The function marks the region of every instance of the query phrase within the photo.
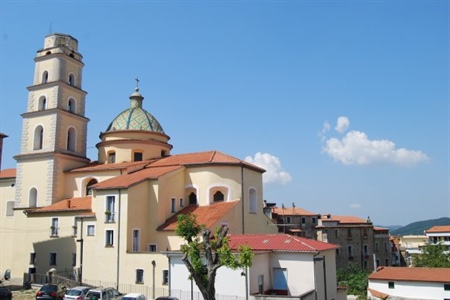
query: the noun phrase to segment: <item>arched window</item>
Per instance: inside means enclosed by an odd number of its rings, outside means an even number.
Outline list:
[[[214,195],[214,197],[213,195],[214,202],[223,201],[224,201],[224,195],[221,191],[217,191]]]
[[[67,109],[69,112],[74,113],[76,112],[76,103],[75,99],[71,98],[69,98],[67,104]]]
[[[249,193],[249,212],[252,213],[256,213],[257,211],[257,197],[256,190],[254,188],[250,188]]]
[[[189,204],[192,205],[196,205],[197,203],[197,197],[195,193],[193,192],[191,192],[189,196]]]
[[[75,78],[73,74],[69,74],[69,84],[70,86],[74,86],[75,84]]]
[[[38,150],[43,149],[43,127],[40,125],[36,127],[34,133],[34,139],[33,150]]]
[[[97,180],[95,179],[91,179],[91,181],[90,179],[86,185],[86,196],[91,195],[92,195],[92,190],[91,186],[97,183]]]
[[[37,207],[37,189],[33,187],[33,188],[30,189],[29,194],[29,207]]]
[[[46,98],[45,96],[41,96],[39,99],[38,104],[38,110],[45,110],[47,107],[47,103]]]
[[[44,84],[48,83],[48,80],[49,76],[47,71],[44,71],[42,75],[42,84]]]
[[[72,127],[70,127],[67,132],[67,150],[71,151],[75,151],[76,147],[76,132],[74,128]]]

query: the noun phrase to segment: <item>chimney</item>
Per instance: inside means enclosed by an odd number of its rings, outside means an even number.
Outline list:
[[[3,143],[3,139],[7,137],[8,137],[8,136],[2,133],[0,133],[0,171],[1,171],[2,155]]]
[[[71,208],[71,200],[67,200],[69,201],[67,202],[68,208]]]

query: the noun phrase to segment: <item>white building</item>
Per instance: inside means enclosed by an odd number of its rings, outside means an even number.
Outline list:
[[[422,268],[400,267],[381,267],[369,276],[368,291],[368,299],[401,299],[406,300],[411,299],[435,300],[450,299],[450,268]]]

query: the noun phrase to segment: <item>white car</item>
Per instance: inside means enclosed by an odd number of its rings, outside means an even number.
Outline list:
[[[130,293],[125,295],[124,295],[121,300],[147,300],[146,296],[142,294],[138,293]]]
[[[91,288],[92,287],[82,286],[76,286],[66,291],[65,295],[64,296],[64,300],[84,300],[87,293]]]

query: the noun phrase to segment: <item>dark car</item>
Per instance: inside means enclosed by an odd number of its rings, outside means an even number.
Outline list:
[[[11,300],[12,298],[12,294],[11,289],[7,286],[0,286],[0,300]]]
[[[167,296],[164,296],[156,298],[156,300],[178,300],[178,299],[177,297]]]
[[[36,300],[62,300],[64,297],[66,289],[56,284],[44,284],[39,290],[36,294]]]

